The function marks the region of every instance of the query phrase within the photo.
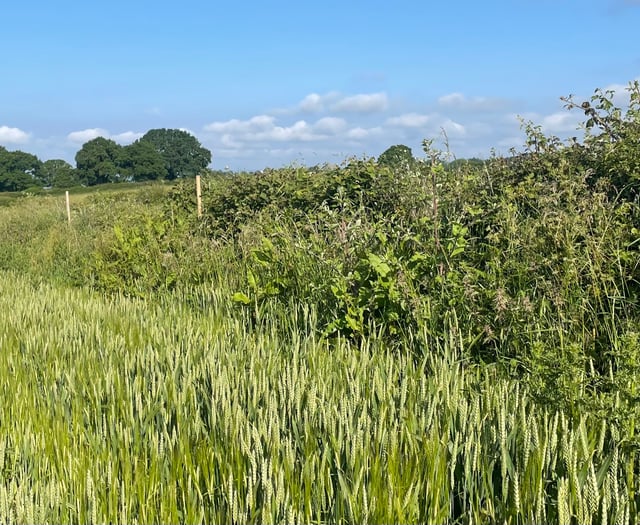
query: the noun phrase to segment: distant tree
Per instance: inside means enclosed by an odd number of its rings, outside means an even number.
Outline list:
[[[138,181],[162,179],[167,178],[168,172],[163,158],[150,141],[137,140],[133,143],[123,148],[118,162],[125,176],[133,180]]]
[[[41,161],[34,155],[20,151],[9,151],[0,145],[0,191],[21,191],[34,186],[41,186],[40,173],[42,165]]]
[[[387,166],[393,169],[410,169],[414,167],[415,163],[415,159],[413,156],[411,148],[404,145],[395,145],[390,147],[381,154],[378,159],[378,164],[382,166]]]
[[[9,192],[22,191],[30,187],[34,186],[34,179],[29,174],[21,173],[6,173],[0,172],[0,191],[5,192]]]
[[[174,129],[163,129],[149,130],[139,141],[152,144],[155,150],[163,157],[168,179],[172,179],[193,176],[209,165],[211,161],[211,151],[201,146],[200,142],[192,135],[185,131]]]
[[[76,171],[69,163],[61,159],[52,159],[44,162],[41,171],[41,177],[45,186],[60,188],[70,187],[79,184]]]
[[[452,170],[465,167],[466,168],[480,168],[484,167],[487,163],[487,161],[482,159],[477,158],[466,158],[456,159],[444,165],[445,169]]]
[[[122,147],[112,140],[101,137],[99,137],[84,144],[75,157],[79,180],[86,185],[92,185],[110,182],[117,182],[122,180],[122,175],[121,170],[118,164]]]

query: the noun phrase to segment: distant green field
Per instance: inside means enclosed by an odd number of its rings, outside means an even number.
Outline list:
[[[138,183],[129,183],[107,184],[98,185],[85,187],[81,186],[72,187],[67,190],[63,189],[44,189],[38,190],[35,194],[41,196],[64,196],[66,191],[69,191],[70,195],[77,197],[96,194],[116,194],[142,191],[146,188],[164,188],[168,191],[174,184],[170,182],[142,182]],[[13,203],[17,200],[26,196],[34,195],[34,192],[0,192],[0,206],[5,206]]]

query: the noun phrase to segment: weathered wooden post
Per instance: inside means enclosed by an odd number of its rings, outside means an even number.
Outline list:
[[[200,175],[196,175],[196,187],[197,209],[197,213],[199,218],[202,217],[202,208],[201,187],[201,179]]]
[[[67,190],[65,191],[66,207],[68,221],[69,225],[71,222],[70,203],[69,191]]]

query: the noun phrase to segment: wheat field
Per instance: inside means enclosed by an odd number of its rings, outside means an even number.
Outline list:
[[[249,330],[243,311],[233,309],[226,290],[200,289],[200,308],[186,307],[183,302],[161,298],[153,303],[122,297],[107,298],[84,289],[71,289],[30,281],[14,273],[0,274],[0,523],[629,523],[635,514],[629,499],[634,489],[634,451],[620,446],[620,429],[586,415],[575,421],[536,405],[521,384],[500,378],[490,367],[473,366],[458,357],[463,354],[454,329],[440,349],[426,349],[422,359],[400,354],[368,339],[357,347],[339,339],[331,345],[315,337],[314,311],[306,311],[307,331],[277,323],[278,315],[266,309]]]

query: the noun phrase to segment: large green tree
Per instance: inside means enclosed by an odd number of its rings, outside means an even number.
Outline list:
[[[110,182],[117,182],[123,180],[122,171],[119,165],[119,161],[122,147],[112,140],[103,137],[99,137],[85,143],[77,153],[75,157],[79,180],[86,185],[92,185]]]
[[[157,152],[162,156],[167,174],[167,178],[172,179],[193,176],[211,163],[211,152],[202,146],[196,137],[183,130],[162,128],[150,130],[139,141],[146,142],[152,145]]]
[[[34,155],[20,151],[9,151],[0,145],[0,191],[21,191],[33,186],[41,186],[40,173],[42,165],[41,161]]]
[[[397,169],[401,169],[405,170],[413,168],[415,164],[415,159],[413,156],[411,148],[404,145],[395,145],[390,147],[381,154],[378,159],[378,164],[382,166],[387,166],[395,170]]]
[[[44,185],[59,188],[70,187],[79,184],[76,171],[69,163],[61,159],[52,159],[44,162],[41,171],[41,177]]]
[[[122,169],[123,173],[126,177],[135,181],[154,180],[167,178],[168,174],[164,159],[151,142],[138,140],[122,149],[119,161],[119,165]]]

